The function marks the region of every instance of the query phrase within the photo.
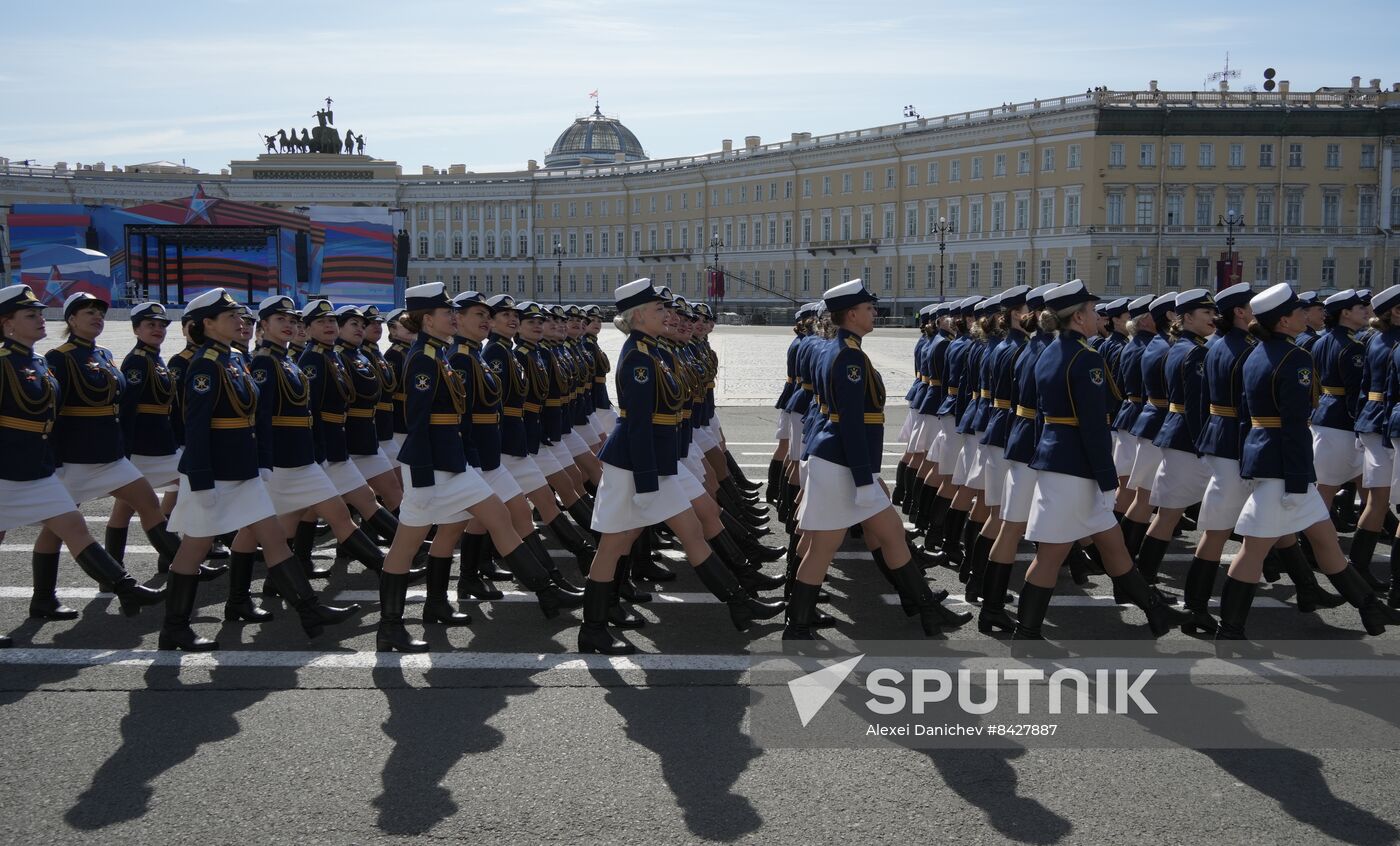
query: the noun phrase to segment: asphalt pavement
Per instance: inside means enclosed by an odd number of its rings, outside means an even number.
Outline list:
[[[257,626],[221,623],[226,579],[201,586],[195,627],[224,646],[211,656],[156,652],[159,605],[129,620],[63,555],[59,596],[83,613],[79,621],[42,624],[25,619],[33,528],[11,531],[0,546],[0,630],[13,633],[17,648],[0,652],[0,715],[7,763],[0,771],[0,807],[7,843],[368,843],[418,836],[486,843],[898,842],[1025,843],[1393,843],[1400,839],[1394,748],[1185,750],[1180,748],[832,749],[764,748],[748,731],[754,695],[786,697],[782,687],[754,690],[746,669],[749,650],[780,638],[776,620],[741,634],[672,550],[665,553],[681,576],[641,610],[650,625],[629,635],[644,654],[614,660],[573,655],[578,611],[547,621],[523,593],[472,608],[477,621],[468,628],[425,632],[434,650],[426,656],[377,655],[373,650],[375,580],[364,572],[335,572],[323,594],[367,604],[364,614],[308,643],[289,609],[270,599],[276,620]],[[831,572],[836,638],[895,640],[921,637],[856,541],[848,541]],[[1086,589],[1062,578],[1045,633],[1054,640],[1148,639],[1142,613],[1112,604],[1107,577],[1097,575]],[[1355,641],[1362,632],[1349,608],[1299,615],[1286,581],[1263,588],[1249,622],[1253,638]],[[764,480],[776,413],[763,407],[726,407],[720,412],[732,450],[753,480]],[[1162,571],[1166,589],[1178,593],[1195,537],[1187,532],[1172,547]],[[137,576],[158,585],[154,551],[134,528],[126,561]],[[1268,703],[1268,677],[1221,685],[1234,703]],[[99,539],[110,501],[83,507]],[[961,587],[948,569],[932,579],[960,599]],[[971,643],[985,639],[970,624],[948,638]],[[900,446],[888,443],[884,476],[891,481]],[[903,419],[895,396],[887,426],[891,440]],[[565,573],[579,575],[566,554],[555,549]],[[1025,548],[1012,583],[1015,590],[1031,551]],[[421,631],[412,597],[409,628]]]

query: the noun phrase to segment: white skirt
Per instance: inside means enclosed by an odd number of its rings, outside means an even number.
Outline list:
[[[956,458],[956,453],[950,453],[950,441],[949,436],[955,427],[952,415],[947,415],[942,417],[935,417],[933,436],[926,454],[926,458],[938,465],[940,475],[951,475]]]
[[[1312,426],[1314,465],[1318,485],[1339,486],[1360,476],[1363,468],[1363,457],[1354,432],[1322,426]]]
[[[1131,473],[1129,475],[1129,487],[1144,490],[1151,491],[1157,471],[1163,459],[1162,450],[1146,438],[1138,438],[1138,444]]]
[[[1362,484],[1364,488],[1384,488],[1390,486],[1394,467],[1394,449],[1384,445],[1382,435],[1378,433],[1364,433],[1357,436],[1361,443],[1363,451]]]
[[[968,484],[976,458],[975,453],[976,444],[973,437],[954,431],[948,431],[948,437],[949,441],[948,454],[953,463],[951,472],[953,484],[963,486]]]
[[[1116,473],[1121,479],[1130,476],[1137,451],[1139,439],[1125,431],[1113,431],[1113,455]]]
[[[1282,506],[1285,489],[1283,479],[1256,479],[1241,511],[1236,530],[1242,536],[1265,538],[1277,538],[1298,532],[1329,518],[1328,510],[1314,484],[1308,485],[1307,498],[1300,508],[1286,509]]]
[[[68,490],[54,474],[41,479],[26,481],[0,480],[0,532],[41,522],[76,510],[76,504]]]
[[[200,538],[210,538],[239,530],[261,520],[276,516],[276,510],[265,486],[260,478],[241,481],[216,481],[213,489],[195,491],[190,488],[188,477],[181,475],[177,502],[168,520],[168,528],[183,535]]]
[[[707,427],[698,427],[693,430],[693,442],[700,447],[702,452],[707,452],[718,447],[719,443]]]
[[[703,482],[703,469],[694,458],[689,457],[678,464],[677,477],[686,496],[691,502],[704,496],[706,492]]]
[[[503,502],[507,501],[523,494],[522,488],[516,481],[510,471],[503,463],[493,470],[481,472],[482,477],[490,487],[493,493]]]
[[[1161,450],[1162,460],[1154,476],[1149,501],[1151,505],[1174,509],[1186,508],[1201,502],[1211,477],[1211,467],[1196,454],[1168,448]]]
[[[99,464],[67,463],[57,468],[56,476],[68,491],[74,503],[80,504],[106,496],[126,485],[143,478],[142,472],[128,459],[122,458],[114,462]]]
[[[323,462],[321,466],[336,488],[338,494],[343,496],[366,485],[365,480],[352,460],[341,462]]]
[[[531,458],[540,471],[546,476],[556,475],[564,470],[547,445],[541,444],[538,450]]]
[[[575,430],[570,430],[563,435],[563,442],[567,449],[571,460],[574,457],[592,453],[591,449],[581,436]]]
[[[1203,459],[1210,469],[1211,475],[1204,494],[1197,523],[1200,530],[1211,531],[1234,530],[1245,502],[1250,492],[1250,483],[1240,477],[1240,466],[1238,460],[1206,455]]]
[[[279,516],[303,512],[309,507],[339,496],[337,489],[320,464],[313,463],[299,467],[274,467],[263,480],[274,507],[275,513]]]
[[[1110,506],[1103,507],[1098,504],[1100,490],[1095,480],[1047,471],[1039,471],[1030,513],[1027,523],[1026,539],[1035,542],[1058,543],[1070,543],[1113,528],[1117,522]]]
[[[853,476],[848,468],[814,456],[808,460],[809,483],[804,490],[804,498],[798,509],[798,524],[801,529],[816,531],[847,529],[875,516],[891,506],[890,498],[882,492],[881,501],[869,506],[858,506],[855,501],[857,494]]]
[[[183,451],[178,447],[175,453],[165,456],[153,456],[134,454],[130,456],[130,460],[157,492],[172,491],[178,489],[179,470],[178,466]]]
[[[502,465],[506,468],[522,491],[531,492],[547,486],[547,481],[545,475],[530,456],[519,457],[502,454]]]
[[[561,470],[574,465],[574,456],[564,442],[558,442],[547,446],[542,445],[541,449],[548,449],[560,466]]]
[[[981,450],[983,469],[981,476],[983,494],[982,499],[983,504],[990,507],[1000,507],[1004,500],[1004,489],[1006,481],[1006,462],[1002,448],[983,444]]]
[[[789,419],[792,415],[784,410],[778,412],[774,435],[775,439],[781,441],[791,439],[790,431],[791,432]]]
[[[970,450],[971,453],[966,485],[978,491],[984,491],[985,485],[986,459],[988,448],[978,442],[979,434],[966,435],[967,441],[965,445],[965,450]]]
[[[400,465],[397,458],[402,442],[397,435],[393,438],[379,441],[380,452],[387,457],[392,468],[398,468]]]
[[[630,471],[603,462],[603,470],[595,501],[591,529],[601,533],[617,533],[661,523],[691,508],[690,498],[686,496],[678,476],[660,476],[658,482],[658,490],[644,495],[640,507],[634,499],[636,492],[634,476]]]
[[[600,425],[601,431],[604,437],[611,433],[615,427],[618,418],[615,410],[611,408],[597,408],[594,413]]]
[[[470,518],[469,507],[491,496],[493,490],[477,471],[469,467],[462,473],[434,470],[434,485],[426,487],[414,487],[410,473],[404,475],[405,488],[399,518],[401,524],[416,527],[462,523]]]
[[[1029,519],[1033,502],[1038,471],[1032,468],[1026,463],[1006,460],[1005,484],[1000,515],[1004,521],[1025,524]]]
[[[392,471],[393,467],[387,455],[381,450],[373,455],[352,455],[351,460],[362,477],[367,480]]]
[[[911,408],[904,421],[899,431],[898,440],[907,443],[911,443],[915,415]]]
[[[910,414],[914,421],[910,435],[905,439],[908,445],[907,451],[912,453],[927,454],[933,442],[935,435],[942,429],[938,418],[932,415],[920,414]]]

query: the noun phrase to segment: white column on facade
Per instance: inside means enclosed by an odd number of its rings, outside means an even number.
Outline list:
[[[1380,211],[1379,223],[1381,228],[1388,229],[1391,225],[1394,155],[1396,139],[1387,138],[1382,146],[1382,151],[1379,207]]]

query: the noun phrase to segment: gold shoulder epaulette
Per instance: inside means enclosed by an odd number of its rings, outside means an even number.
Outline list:
[[[215,349],[206,349],[202,357],[202,358],[206,360],[216,361],[220,355]]]
[[[860,349],[860,344],[853,338],[846,338],[845,343],[848,348],[855,349]]]
[[[61,353],[66,353],[75,349],[75,345],[70,342],[60,345],[56,350]]]

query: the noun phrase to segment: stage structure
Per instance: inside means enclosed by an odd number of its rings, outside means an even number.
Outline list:
[[[190,197],[127,208],[93,205],[19,204],[11,212],[12,281],[37,279],[45,252],[61,247],[110,258],[110,274],[104,281],[90,271],[81,283],[120,307],[153,299],[178,306],[214,287],[226,287],[240,302],[255,303],[272,294],[289,294],[300,304],[319,295],[341,302],[392,306],[397,298],[394,271],[395,238],[388,209],[372,207],[306,207],[306,214],[211,197],[199,185]],[[57,267],[57,280],[71,281],[52,261],[42,269],[45,285],[34,289],[50,305],[61,305],[60,291],[77,289],[48,281]],[[78,255],[67,255],[67,266],[79,261]]]

